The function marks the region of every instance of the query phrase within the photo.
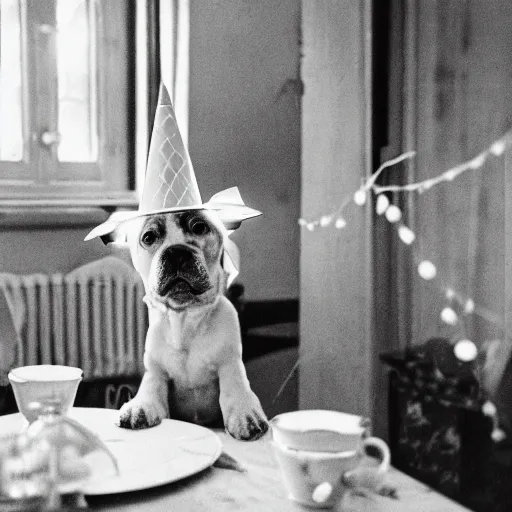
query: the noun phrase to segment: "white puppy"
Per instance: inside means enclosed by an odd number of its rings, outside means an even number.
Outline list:
[[[149,312],[149,322],[144,357],[145,373],[137,395],[120,409],[119,426],[134,429],[151,427],[168,417],[204,424],[213,422],[222,416],[226,429],[233,437],[243,440],[254,440],[264,435],[269,426],[257,396],[251,390],[242,361],[241,335],[237,312],[231,303],[224,295],[227,277],[222,265],[225,231],[218,220],[208,210],[191,210],[179,213],[156,214],[139,218],[127,224],[127,237],[134,266],[143,279]]]

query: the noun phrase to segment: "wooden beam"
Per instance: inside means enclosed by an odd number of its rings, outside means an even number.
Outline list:
[[[355,191],[370,172],[371,158],[371,2],[367,0],[357,2],[337,1],[310,2],[303,0],[303,77],[305,84],[302,120],[303,157],[302,162],[302,217],[311,219],[336,210],[341,202]],[[372,339],[371,218],[370,209],[350,205],[346,212],[347,228],[339,230],[331,226],[311,231],[304,229],[301,236],[300,285],[301,307],[300,316],[301,364],[299,372],[300,408],[327,408],[371,416],[373,388]]]

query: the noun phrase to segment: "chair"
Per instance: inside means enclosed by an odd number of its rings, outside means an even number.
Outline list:
[[[84,265],[67,274],[41,274],[21,275],[5,273],[0,273],[0,289],[6,299],[17,336],[13,366],[36,364],[61,364],[80,367],[84,372],[84,378],[77,395],[75,405],[117,408],[136,392],[143,372],[143,353],[148,322],[146,305],[142,301],[144,290],[142,282],[138,274],[128,263],[114,256],[109,256]],[[13,405],[9,397],[4,398],[4,411]]]

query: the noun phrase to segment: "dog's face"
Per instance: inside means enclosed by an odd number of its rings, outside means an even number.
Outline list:
[[[211,303],[225,288],[226,276],[221,263],[223,251],[223,236],[220,230],[208,212],[192,210],[178,213],[157,214],[137,219],[128,228],[128,240],[133,263],[143,280],[149,296],[173,309],[181,310],[188,307]]]

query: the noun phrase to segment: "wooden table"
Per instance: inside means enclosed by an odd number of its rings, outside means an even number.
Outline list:
[[[223,442],[225,452],[232,456],[248,470],[244,473],[232,470],[213,467],[185,480],[153,489],[125,494],[87,498],[90,508],[95,511],[132,511],[157,512],[186,511],[244,511],[271,512],[304,511],[309,509],[289,501],[277,466],[272,453],[268,437],[255,442],[241,442],[220,431],[216,431]],[[388,478],[388,483],[398,488],[399,500],[379,496],[363,497],[351,495],[337,508],[340,512],[461,512],[469,510],[396,470],[392,469]]]

